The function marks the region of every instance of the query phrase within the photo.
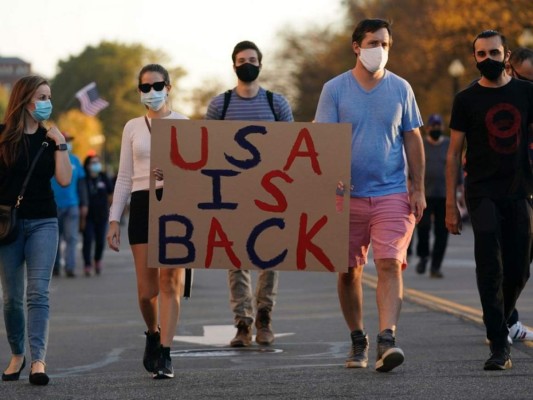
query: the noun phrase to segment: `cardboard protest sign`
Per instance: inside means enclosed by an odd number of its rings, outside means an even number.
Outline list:
[[[346,271],[348,263],[349,192],[342,198],[342,210],[336,211],[336,189],[339,181],[350,184],[351,128],[349,124],[325,124],[252,121],[213,121],[154,119],[152,127],[151,158],[151,169],[162,168],[164,175],[163,192],[160,197],[155,189],[156,183],[152,175],[150,185],[149,265],[163,267],[211,268],[224,269],[254,269],[322,271]]]

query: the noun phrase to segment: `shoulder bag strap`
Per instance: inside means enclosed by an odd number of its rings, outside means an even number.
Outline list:
[[[148,120],[147,116],[145,114],[144,118],[146,125],[151,135],[151,127]]]
[[[21,190],[16,203],[15,208],[19,208],[25,192],[27,185],[35,167],[37,162],[43,151],[47,148],[49,144],[45,141],[44,141],[32,162],[22,186]]]
[[[229,106],[231,98],[232,90],[230,89],[231,90],[227,90],[224,94],[224,102],[222,111],[221,115],[220,120],[224,120],[226,115],[227,110]]]
[[[274,93],[268,90],[266,92],[267,99],[272,112],[275,118],[275,121],[279,121],[279,119],[275,112],[274,107],[273,94]]]

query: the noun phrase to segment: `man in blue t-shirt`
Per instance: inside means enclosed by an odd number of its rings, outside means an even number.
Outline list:
[[[376,371],[387,372],[400,365],[404,359],[403,351],[396,345],[395,333],[401,307],[403,290],[402,267],[406,267],[406,253],[415,225],[420,219],[426,206],[424,190],[424,150],[419,128],[422,122],[412,89],[405,80],[385,69],[392,40],[390,25],[387,21],[376,19],[366,19],[358,24],[352,36],[352,49],[358,58],[355,67],[327,82],[322,90],[315,118],[315,122],[332,123],[352,123],[351,185],[344,185],[344,189],[350,190],[349,272],[338,274],[338,294],[343,315],[351,332],[352,349],[344,364],[348,368],[366,368],[368,363],[368,338],[364,328],[362,313],[363,307],[362,270],[367,261],[368,246],[372,243],[374,259],[378,274],[377,301],[379,313],[379,333],[377,337],[377,352]],[[407,189],[404,151],[411,180],[410,194]]]
[[[64,187],[60,186],[54,178],[52,180],[52,187],[58,211],[59,239],[57,253],[53,271],[54,276],[60,276],[60,266],[62,257],[64,254],[65,273],[67,277],[75,277],[76,257],[76,250],[79,239],[80,224],[83,224],[88,211],[88,198],[85,180],[86,176],[82,165],[78,157],[72,154],[72,146],[71,142],[73,138],[67,134],[63,133],[67,142],[67,146],[69,153],[69,157],[72,167],[72,179],[70,185]],[[65,250],[63,254],[61,250],[61,244],[63,240],[65,243]]]
[[[211,120],[266,121],[280,121],[293,122],[292,108],[282,95],[267,91],[259,85],[258,78],[262,65],[262,53],[254,43],[249,41],[241,41],[235,47],[232,54],[233,67],[238,79],[236,87],[213,98],[208,107],[206,119]],[[238,332],[229,344],[233,347],[246,347],[251,345],[252,335],[252,325],[254,321],[253,306],[257,311],[255,316],[256,342],[262,345],[269,345],[273,343],[274,337],[271,324],[273,308],[276,300],[278,283],[278,271],[262,270],[259,274],[256,291],[255,300],[252,291],[251,271],[246,270],[229,270],[230,303],[234,316],[234,322]]]

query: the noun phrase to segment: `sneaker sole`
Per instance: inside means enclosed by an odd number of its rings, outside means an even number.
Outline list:
[[[533,341],[533,337],[527,333],[521,332],[519,332],[514,335],[509,334],[509,336],[510,340],[515,341]]]
[[[347,361],[349,360],[345,361],[345,367],[348,368],[367,368],[368,364],[368,361]]]
[[[245,343],[241,341],[237,342],[232,342],[230,343],[230,347],[237,348],[249,347],[251,346],[251,342],[249,343]]]
[[[386,351],[380,359],[376,363],[376,371],[381,372],[388,372],[402,364],[404,360],[404,354],[402,350],[398,348],[394,348]]]
[[[154,373],[153,375],[153,379],[157,380],[168,379],[174,378],[174,373]]]
[[[269,341],[263,340],[257,340],[256,338],[256,343],[260,345],[266,346],[270,346],[269,345],[273,344],[274,340]]]
[[[484,366],[484,370],[492,371],[503,370],[511,369],[512,367],[512,361],[510,360],[508,360],[504,365],[500,365],[495,363],[486,363]]]

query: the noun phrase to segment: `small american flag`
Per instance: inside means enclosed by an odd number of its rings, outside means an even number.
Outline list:
[[[90,83],[78,91],[75,96],[80,102],[81,110],[84,113],[91,116],[95,116],[99,112],[108,106],[110,106],[108,102],[99,97],[95,81]]]

